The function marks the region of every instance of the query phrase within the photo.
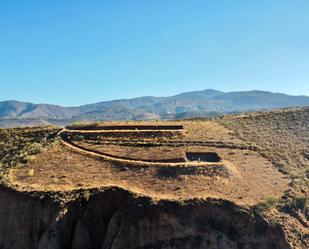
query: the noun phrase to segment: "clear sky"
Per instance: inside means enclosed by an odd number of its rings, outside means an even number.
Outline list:
[[[232,91],[256,89],[287,93],[295,95],[304,94],[309,96],[309,0],[143,0],[91,1],[79,0],[8,0],[0,2],[0,101],[12,99],[40,103],[50,103],[70,106],[107,100],[148,95],[155,96],[168,96],[186,91],[199,90],[210,88],[226,91]]]

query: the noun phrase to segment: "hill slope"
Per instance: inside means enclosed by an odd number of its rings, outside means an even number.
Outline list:
[[[177,248],[181,249],[194,248],[258,248],[307,249],[309,245],[308,234],[309,204],[308,200],[309,108],[292,108],[282,110],[232,115],[210,120],[193,120],[150,122],[107,122],[88,125],[75,125],[62,129],[58,127],[46,127],[7,129],[0,129],[0,230],[0,248],[6,248],[68,248],[160,248],[164,249]],[[209,157],[198,161],[187,154],[218,155],[219,161]],[[16,232],[20,238],[16,241]]]

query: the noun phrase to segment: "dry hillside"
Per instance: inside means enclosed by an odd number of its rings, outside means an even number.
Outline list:
[[[187,120],[171,122],[107,122],[87,125],[77,124],[63,129],[55,127],[6,129],[0,129],[1,182],[0,221],[0,248],[50,248],[236,248],[307,248],[309,235],[308,220],[308,201],[309,109],[295,109],[230,116],[209,120]],[[21,239],[17,242],[11,234],[20,233]]]

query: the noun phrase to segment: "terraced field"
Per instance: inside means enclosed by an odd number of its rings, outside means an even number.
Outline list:
[[[228,130],[214,122],[185,122],[178,124],[145,124],[141,127],[137,124],[124,127],[121,123],[115,126],[109,124],[93,129],[82,127],[78,130],[78,127],[64,129],[57,133],[58,143],[37,156],[35,160],[29,162],[27,167],[18,167],[11,170],[9,176],[13,185],[20,189],[40,190],[44,189],[57,190],[72,190],[82,188],[91,188],[100,186],[115,185],[157,198],[185,199],[192,198],[205,198],[212,197],[228,199],[238,203],[254,204],[270,196],[280,196],[288,187],[289,180],[282,174],[272,167],[270,163],[256,152],[256,148],[247,145],[242,141],[232,136]],[[33,173],[29,175],[29,167]]]

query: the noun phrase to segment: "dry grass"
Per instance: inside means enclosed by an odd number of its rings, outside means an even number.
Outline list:
[[[271,112],[263,112],[227,117],[224,118],[219,122],[229,129],[233,130],[236,136],[246,142],[258,147],[261,155],[271,161],[275,167],[286,175],[291,177],[290,189],[286,193],[279,201],[276,206],[280,212],[276,217],[279,220],[286,216],[290,218],[293,217],[289,223],[286,219],[282,223],[286,230],[291,230],[289,234],[293,237],[293,233],[299,232],[299,236],[309,233],[309,162],[309,108],[300,108],[302,109],[283,110]],[[267,210],[269,206],[267,202],[262,205],[257,206]],[[307,237],[307,246],[309,243]],[[288,223],[294,225],[287,225]]]
[[[261,154],[268,159],[282,172],[289,175],[293,178],[292,186],[295,191],[308,195],[309,195],[309,112],[309,108],[303,108],[305,109],[293,110],[285,110],[276,112],[256,113],[250,114],[243,116],[227,117],[221,120],[221,123],[235,132],[235,135],[245,141],[258,147]]]
[[[24,164],[36,158],[34,156],[42,152],[44,148],[48,146],[55,141],[57,132],[61,129],[53,127],[41,127],[39,128],[20,128],[4,129],[0,129],[0,162],[2,165],[2,170],[12,167],[16,166],[18,164],[22,163]]]
[[[254,204],[270,196],[281,196],[286,188],[289,180],[283,178],[282,174],[275,170],[269,162],[254,151],[237,148],[204,146],[184,146],[168,147],[160,145],[151,147],[138,146],[134,147],[116,145],[112,146],[97,144],[96,149],[123,157],[128,156],[134,158],[172,158],[182,155],[186,151],[217,152],[223,160],[219,164],[205,165],[198,163],[184,166],[167,163],[159,166],[151,163],[138,165],[139,164],[113,160],[105,160],[62,145],[56,145],[50,150],[37,155],[36,160],[30,161],[26,167],[16,168],[10,171],[11,183],[21,190],[37,190],[44,191],[48,190],[61,191],[81,188],[85,189],[108,186],[119,186],[156,199],[164,198],[180,200],[196,198],[206,198],[210,197],[228,199],[240,204]],[[224,145],[232,142],[237,145],[241,145],[245,143],[232,136],[228,130],[214,122],[192,121],[194,122],[182,122],[186,131],[183,137],[174,136],[173,141],[187,141],[191,139],[195,141],[220,141]],[[34,175],[30,177],[28,169],[34,169]],[[153,137],[152,142],[156,143],[157,139]],[[81,138],[74,142],[82,143]],[[117,142],[120,138],[128,140],[124,137],[117,137]],[[86,142],[86,146],[94,146]],[[150,142],[148,137],[146,141]]]

